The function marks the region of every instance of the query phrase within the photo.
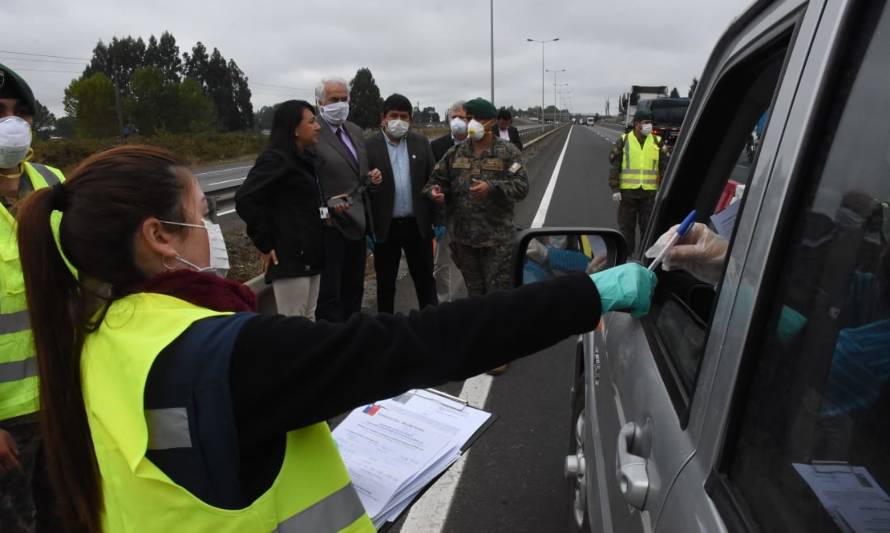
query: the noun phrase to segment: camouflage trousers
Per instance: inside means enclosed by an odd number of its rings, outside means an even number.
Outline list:
[[[0,421],[0,429],[7,431],[14,440],[19,452],[20,470],[10,471],[0,478],[0,530],[4,533],[30,533],[35,531],[35,509],[32,486],[35,469],[36,457],[40,443],[40,435],[37,413]]]
[[[466,284],[469,296],[483,295],[501,289],[506,289],[512,287],[512,275],[511,262],[514,242],[508,241],[488,247],[474,247],[455,243],[459,257],[456,259]]]
[[[623,235],[627,244],[627,249],[629,257],[635,257],[637,244],[636,237],[637,227],[639,227],[641,241],[644,236],[652,212],[654,208],[657,191],[648,191],[640,189],[621,189],[621,200],[618,207],[617,218],[619,229]]]

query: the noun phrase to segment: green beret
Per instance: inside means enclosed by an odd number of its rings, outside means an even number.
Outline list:
[[[478,97],[466,102],[464,108],[467,114],[478,120],[494,119],[497,115],[498,111],[492,103],[484,98]]]
[[[12,98],[22,100],[27,106],[31,115],[36,114],[36,106],[35,99],[31,90],[27,83],[15,72],[4,65],[0,63],[0,98]]]
[[[652,114],[650,111],[642,110],[637,109],[635,112],[633,119],[634,121],[649,120],[653,120]]]

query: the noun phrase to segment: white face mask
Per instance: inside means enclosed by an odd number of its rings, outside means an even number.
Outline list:
[[[349,103],[343,101],[321,106],[321,113],[323,118],[331,125],[338,126],[347,120],[349,113]]]
[[[406,135],[409,129],[410,125],[407,121],[396,119],[386,121],[386,128],[387,130],[393,138],[400,139]]]
[[[450,128],[453,136],[458,137],[463,137],[467,135],[467,130],[468,126],[466,121],[459,117],[454,117],[450,122]]]
[[[481,140],[484,136],[486,132],[486,128],[479,122],[474,119],[469,122],[467,128],[468,136],[475,141]]]
[[[219,225],[204,219],[202,225],[183,223],[168,221],[161,221],[162,223],[167,224],[189,227],[202,228],[206,230],[208,234],[210,264],[206,267],[201,267],[179,255],[174,258],[199,272],[208,272],[213,273],[220,277],[225,277],[230,267],[227,249],[221,229]]]
[[[642,135],[647,136],[652,133],[652,124],[650,123],[646,123],[648,124],[643,124],[641,127],[641,131]]]
[[[5,169],[17,167],[26,157],[32,142],[31,128],[27,121],[17,116],[0,117],[0,168]]]

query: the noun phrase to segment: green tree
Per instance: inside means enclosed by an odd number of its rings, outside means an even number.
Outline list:
[[[680,96],[678,91],[676,87],[674,87],[670,93],[670,97],[673,98],[679,98]]]
[[[209,131],[216,128],[217,120],[213,103],[204,93],[200,83],[193,79],[187,78],[176,87],[177,95],[174,111],[178,118],[176,126],[171,128],[171,132],[194,132]]]
[[[380,124],[383,106],[383,102],[378,88],[371,72],[368,68],[360,68],[350,83],[349,101],[350,109],[349,119],[364,129],[376,128]]]
[[[84,77],[73,81],[65,90],[65,96],[63,102],[66,113],[76,121],[75,134],[80,137],[102,137],[113,136],[117,134],[117,122],[115,108],[115,90],[111,79],[103,73],[97,72],[88,77]]]
[[[254,117],[254,124],[255,128],[261,131],[266,130],[271,130],[275,110],[277,106],[274,107],[270,106],[262,106]]]
[[[48,137],[49,133],[55,126],[56,118],[53,113],[38,100],[36,100],[36,111],[33,120],[33,128],[37,131],[39,136],[44,137]]]
[[[200,83],[205,90],[207,89],[206,83],[209,59],[206,48],[199,40],[194,46],[191,54],[187,53],[183,53],[183,69],[184,75],[193,79]]]
[[[154,67],[162,72],[166,81],[178,84],[181,80],[182,70],[182,61],[179,48],[176,44],[175,38],[170,33],[165,31],[158,40],[152,35],[149,39],[144,58],[144,66]]]
[[[151,135],[160,130],[171,130],[173,125],[168,122],[177,118],[171,112],[175,104],[176,92],[176,86],[166,82],[164,74],[161,70],[155,67],[141,67],[134,72],[132,82],[132,93],[125,103],[126,114],[141,133]]]
[[[76,124],[74,117],[68,116],[63,116],[65,117],[58,118],[55,123],[54,134],[59,137],[68,138],[74,136]]]
[[[688,98],[692,98],[699,81],[698,79],[694,77],[690,85],[688,93]]]
[[[130,96],[132,87],[131,82],[134,71],[144,65],[146,46],[141,37],[137,39],[128,36],[120,39],[114,36],[107,47],[100,39],[95,48],[90,64],[85,70],[82,77],[87,78],[96,73],[101,72],[114,81],[124,97]]]

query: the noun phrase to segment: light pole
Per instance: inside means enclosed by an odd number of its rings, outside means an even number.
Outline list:
[[[554,106],[555,108],[553,120],[554,120],[554,123],[557,123],[556,113],[559,108],[558,104],[557,83],[557,74],[561,72],[565,72],[567,69],[560,69],[552,70],[548,69],[545,71],[553,73],[554,79]]]
[[[559,41],[559,37],[551,39],[545,40],[538,40],[529,38],[525,39],[529,42],[541,43],[542,47],[542,75],[541,108],[541,118],[540,116],[542,130],[544,126],[544,99],[545,77],[545,64],[544,45],[548,43]]]
[[[493,106],[495,104],[494,91],[494,43],[493,4],[493,0],[490,0],[490,62],[491,90],[491,101]]]

